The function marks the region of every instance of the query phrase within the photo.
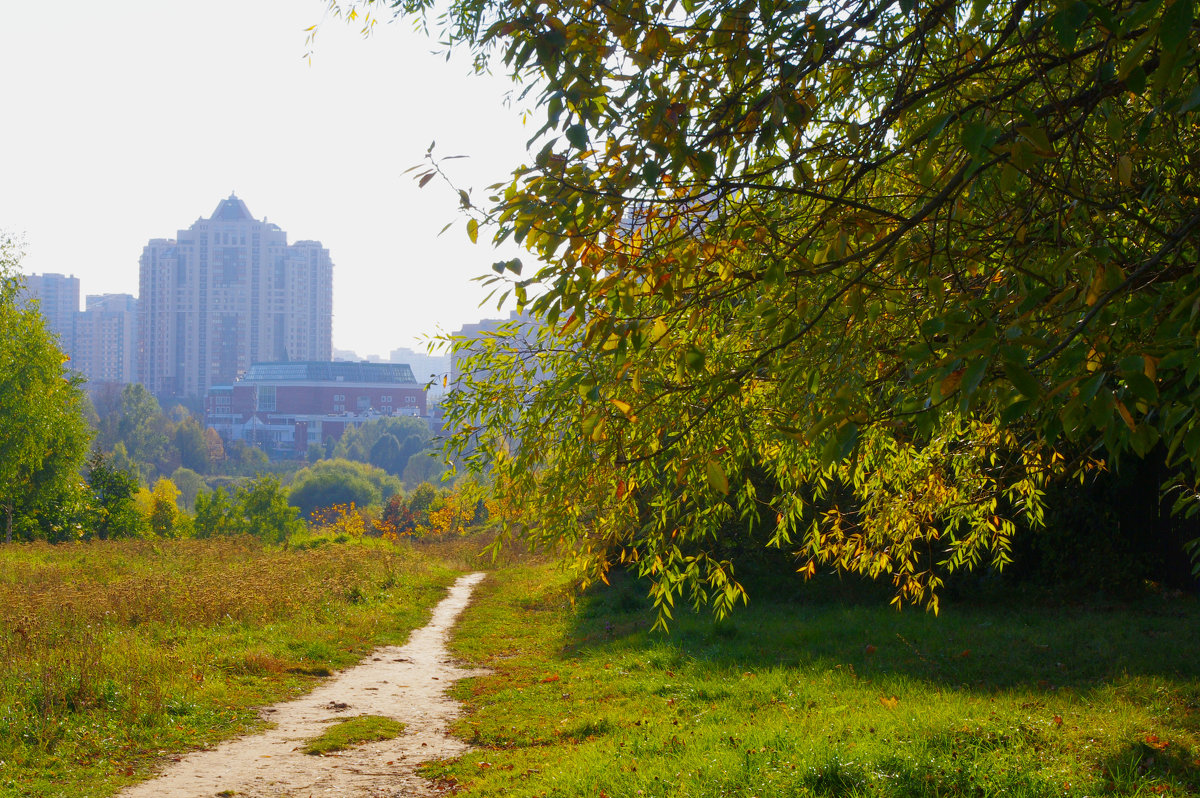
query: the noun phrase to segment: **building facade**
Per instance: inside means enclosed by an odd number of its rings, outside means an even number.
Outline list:
[[[92,384],[108,382],[124,384],[137,381],[137,299],[128,294],[87,295],[85,310],[76,314],[73,365]]]
[[[60,349],[73,358],[75,339],[75,319],[80,310],[80,283],[77,277],[53,273],[26,275],[23,296],[27,299],[36,299],[41,313],[45,319],[47,328],[58,337]]]
[[[354,362],[313,362],[260,363],[252,365],[245,375],[231,385],[210,387],[205,400],[205,422],[226,441],[240,440],[260,447],[276,458],[304,457],[310,444],[325,445],[327,440],[338,440],[347,427],[359,425],[380,417],[404,415],[425,417],[427,411],[425,389],[414,378],[411,368],[405,364]]]
[[[328,361],[332,354],[332,260],[319,241],[287,242],[287,234],[276,225],[254,218],[243,201],[233,195],[221,201],[209,219],[201,218],[174,239],[155,239],[146,244],[140,262],[138,374],[153,394],[165,397],[201,397],[214,385],[231,385],[255,363],[274,361]]]

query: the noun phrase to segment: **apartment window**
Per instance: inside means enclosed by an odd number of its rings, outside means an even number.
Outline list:
[[[370,408],[370,396],[357,396],[357,409],[360,411],[364,411]]]

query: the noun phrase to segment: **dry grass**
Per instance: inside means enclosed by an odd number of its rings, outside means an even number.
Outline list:
[[[0,795],[106,795],[147,770],[156,754],[209,743],[257,724],[252,708],[304,688],[317,676],[351,663],[376,644],[402,642],[410,629],[422,623],[454,573],[425,554],[376,541],[281,551],[247,539],[96,542],[72,546],[20,545],[0,550],[0,692]]]

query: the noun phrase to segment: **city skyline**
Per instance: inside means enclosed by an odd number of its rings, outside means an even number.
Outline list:
[[[479,191],[505,177],[525,156],[526,131],[517,109],[504,106],[507,80],[473,76],[468,59],[434,54],[435,41],[411,31],[407,23],[382,24],[365,40],[353,24],[325,17],[325,3],[270,0],[249,4],[225,0],[189,7],[135,0],[112,8],[71,0],[56,5],[53,16],[26,5],[6,6],[0,16],[0,71],[24,76],[5,88],[17,123],[0,132],[0,162],[7,176],[0,197],[0,230],[24,240],[23,274],[56,273],[76,275],[87,294],[138,293],[138,257],[145,242],[209,212],[215,199],[235,192],[261,217],[322,241],[336,256],[333,346],[383,356],[396,347],[425,348],[421,337],[503,312],[480,302],[486,294],[471,278],[488,273],[491,262],[521,255],[514,246],[501,251],[468,242],[455,191],[436,180],[421,190],[406,171],[437,141],[435,153],[470,156],[446,164],[457,184]],[[305,28],[319,24],[309,64]]]
[[[332,292],[333,262],[322,242],[302,237],[289,244],[287,230],[253,215],[243,200],[232,194],[219,202],[210,216],[200,219],[171,238],[154,238],[145,246],[140,263],[140,285],[138,299],[139,349],[138,374],[141,381],[157,396],[202,397],[212,385],[230,385],[256,363],[290,361],[329,361],[332,356]]]

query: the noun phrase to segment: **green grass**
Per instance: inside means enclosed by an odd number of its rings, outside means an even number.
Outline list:
[[[202,541],[133,541],[54,546],[33,544],[0,548],[0,763],[0,796],[104,796],[146,776],[165,754],[208,745],[261,726],[254,708],[309,690],[317,678],[352,664],[377,645],[404,643],[410,630],[424,623],[457,569],[427,554],[373,540],[284,550],[245,538]]]
[[[322,755],[343,750],[350,747],[368,742],[391,739],[400,735],[404,730],[405,724],[390,718],[374,715],[362,715],[339,721],[330,726],[322,735],[308,742],[302,749],[304,753],[312,755]]]
[[[1001,796],[1200,795],[1200,610],[1191,598],[1161,597],[1135,607],[946,606],[940,617],[832,597],[818,588],[772,590],[772,601],[760,601],[722,622],[678,611],[670,635],[648,633],[654,616],[636,587],[626,583],[577,597],[565,577],[549,566],[508,568],[484,582],[456,632],[455,650],[467,661],[493,669],[493,675],[465,682],[456,689],[470,709],[455,731],[480,749],[454,762],[429,766],[428,775],[456,783],[472,796]]]

